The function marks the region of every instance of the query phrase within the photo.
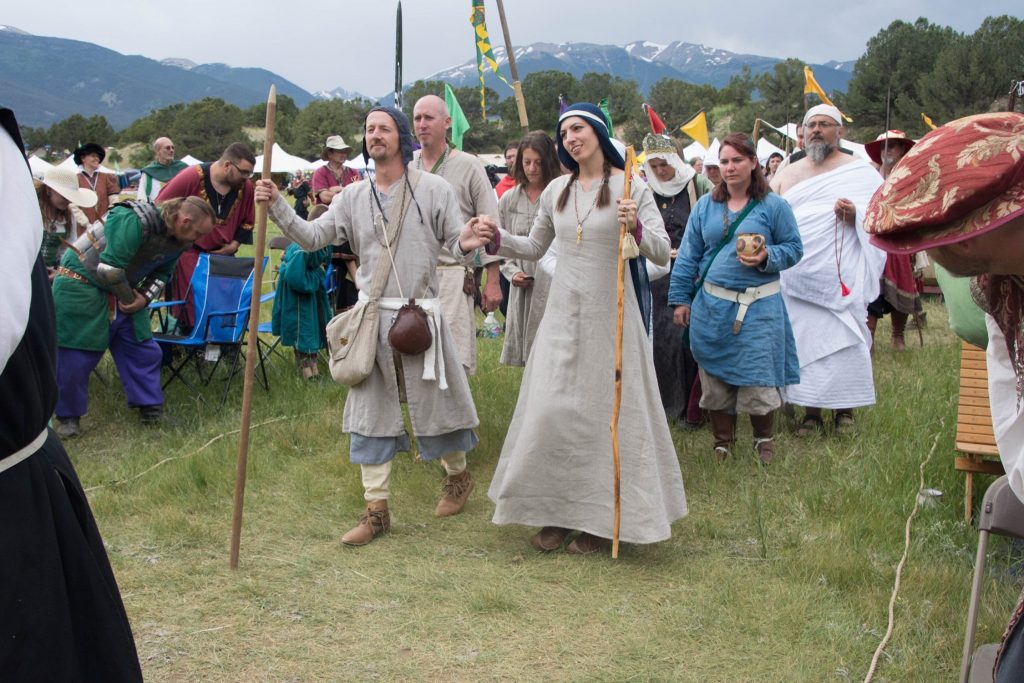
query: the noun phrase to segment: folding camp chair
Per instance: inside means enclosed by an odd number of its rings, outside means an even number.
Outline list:
[[[200,254],[190,285],[190,290],[195,312],[195,326],[186,334],[171,332],[156,332],[153,336],[170,360],[166,364],[170,375],[163,385],[164,389],[177,378],[205,403],[202,392],[186,378],[182,371],[191,363],[195,366],[201,383],[208,386],[228,349],[232,364],[225,382],[225,389],[220,406],[225,404],[233,378],[238,372],[251,303],[254,259],[210,254]],[[150,306],[156,310],[185,303],[182,301],[155,302]],[[215,362],[207,377],[203,377],[203,359]],[[260,366],[264,388],[268,388],[265,370],[261,361]]]
[[[994,644],[986,644],[974,651],[974,644],[980,597],[985,568],[988,539],[990,533],[1019,538],[1024,538],[1024,505],[1010,488],[1007,477],[1002,476],[993,483],[985,493],[979,518],[979,540],[969,606],[960,679],[960,683],[973,683],[977,681],[992,681],[992,671],[998,646]]]

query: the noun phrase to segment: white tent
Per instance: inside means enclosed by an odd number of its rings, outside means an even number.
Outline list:
[[[74,156],[73,154],[57,165],[75,170],[79,167],[74,161]],[[115,171],[102,164],[99,167],[99,171],[104,173],[115,174]]]
[[[759,162],[763,165],[767,162],[768,158],[774,153],[780,153],[784,159],[786,155],[784,150],[773,144],[764,138],[760,138],[757,143],[757,147],[756,151]]]
[[[719,166],[720,148],[720,142],[716,137],[712,141],[710,146],[705,153],[703,159],[705,167],[709,165],[715,166]]]
[[[53,165],[37,156],[33,155],[28,159],[32,175],[36,178],[41,180],[47,170],[54,167]]]
[[[203,163],[202,161],[190,155],[186,155],[179,160],[183,162],[189,166],[193,166],[198,165]]]
[[[288,153],[284,150],[275,142],[272,149],[271,170],[272,173],[293,173],[297,170],[307,171],[314,168],[313,163],[300,157],[294,156]],[[256,172],[261,172],[263,165],[263,155],[257,155],[255,167]]]
[[[683,149],[682,154],[682,159],[687,162],[692,159],[697,158],[703,159],[707,151],[705,147],[698,141],[695,141]]]

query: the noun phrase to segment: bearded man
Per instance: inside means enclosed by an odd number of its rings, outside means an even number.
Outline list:
[[[377,106],[365,118],[364,158],[375,162],[375,179],[349,186],[321,217],[309,223],[297,217],[271,180],[257,181],[256,200],[270,202],[270,216],[283,232],[306,251],[315,251],[331,244],[348,244],[359,258],[357,278],[361,298],[367,297],[376,268],[395,259],[380,301],[380,335],[373,370],[368,378],[349,388],[341,428],[351,435],[350,460],[360,465],[367,507],[357,526],[342,536],[342,543],[360,547],[390,529],[389,497],[392,460],[397,453],[411,449],[400,405],[406,402],[422,461],[441,459],[447,475],[442,486],[443,495],[434,512],[438,517],[460,513],[475,485],[466,465],[466,453],[479,442],[473,430],[479,423],[466,375],[460,364],[455,342],[437,298],[439,287],[436,266],[442,248],[466,261],[494,232],[493,221],[472,219],[463,228],[457,198],[451,186],[442,179],[408,165],[412,160],[412,137],[407,117],[395,108]],[[431,348],[417,356],[398,353],[386,340],[394,312],[412,295],[435,321]],[[385,232],[390,221],[402,221],[390,255]]]
[[[786,388],[786,401],[806,408],[799,435],[808,436],[823,430],[822,408],[834,410],[834,432],[841,435],[854,429],[853,408],[875,404],[875,396],[870,351],[871,337],[866,324],[866,308],[877,296],[886,254],[870,244],[861,226],[868,202],[882,180],[869,163],[842,152],[839,144],[844,131],[840,112],[836,107],[822,104],[807,110],[803,122],[806,157],[782,169],[771,182],[771,188],[789,201],[796,217],[804,249],[803,260],[781,274],[782,292],[793,328],[800,365],[800,383]]]
[[[255,213],[252,179],[256,159],[248,144],[237,142],[228,146],[216,162],[199,164],[175,176],[159,193],[157,201],[161,202],[178,197],[197,196],[209,204],[216,217],[214,230],[196,241],[179,259],[171,284],[171,294],[174,300],[183,300],[186,304],[177,308],[175,314],[184,329],[190,329],[194,323],[194,311],[190,294],[191,278],[201,252],[233,256],[241,244],[251,244]]]
[[[81,417],[87,412],[89,377],[109,347],[131,407],[138,408],[143,424],[159,421],[163,413],[163,396],[160,382],[161,350],[153,339],[147,305],[160,295],[180,255],[213,229],[213,211],[197,198],[181,198],[164,202],[159,208],[148,202],[129,201],[112,207],[105,224],[92,226],[70,246],[57,269],[52,289],[57,311],[57,371],[59,398],[55,409],[57,434],[66,438],[79,434]]]

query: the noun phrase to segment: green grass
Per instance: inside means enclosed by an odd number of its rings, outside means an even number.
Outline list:
[[[722,464],[712,459],[709,432],[673,432],[689,500],[691,515],[675,524],[673,539],[653,546],[623,545],[619,558],[536,553],[527,543],[533,529],[494,526],[487,491],[517,396],[521,371],[497,364],[501,341],[480,339],[480,373],[470,381],[481,417],[480,444],[469,459],[478,487],[463,514],[442,521],[431,516],[443,471],[400,455],[393,478],[393,531],[362,550],[343,547],[337,539],[355,522],[363,505],[358,467],[347,463],[347,437],[339,431],[346,390],[328,381],[303,383],[292,363],[277,360],[271,368],[271,392],[256,388],[240,570],[227,569],[237,435],[209,440],[238,428],[241,387],[237,387],[224,410],[202,408],[179,389],[168,392],[169,424],[144,430],[125,406],[109,359],[100,367],[110,386],[93,381],[85,434],[68,447],[93,504],[132,622],[144,672],[150,681],[397,681],[862,681],[886,625],[888,600],[903,545],[903,529],[918,487],[919,466],[938,435],[938,445],[925,473],[926,485],[945,491],[942,503],[919,512],[896,612],[895,635],[881,660],[877,681],[952,681],[958,671],[977,533],[963,522],[963,478],[952,467],[959,348],[938,305],[930,302],[924,350],[908,335],[909,351],[898,355],[888,349],[889,326],[881,324],[875,369],[879,406],[858,412],[858,433],[851,438],[799,440],[787,432],[778,437],[779,461],[762,470],[746,452],[750,425],[741,419],[739,456]],[[993,541],[978,642],[997,641],[1019,590],[1013,546]],[[177,458],[131,480],[165,458]]]

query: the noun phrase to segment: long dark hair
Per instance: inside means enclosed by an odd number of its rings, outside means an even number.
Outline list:
[[[516,183],[525,188],[529,183],[523,167],[523,152],[528,149],[534,151],[541,157],[542,186],[546,187],[552,180],[561,174],[554,141],[545,131],[537,130],[527,134],[518,145],[517,156],[511,174]]]
[[[747,196],[754,199],[762,199],[771,191],[762,167],[757,157],[753,141],[748,135],[741,133],[731,133],[722,140],[720,148],[731,147],[745,157],[753,161],[750,184],[747,190]],[[715,186],[712,192],[712,199],[717,202],[726,202],[730,197],[727,185],[724,180]]]

